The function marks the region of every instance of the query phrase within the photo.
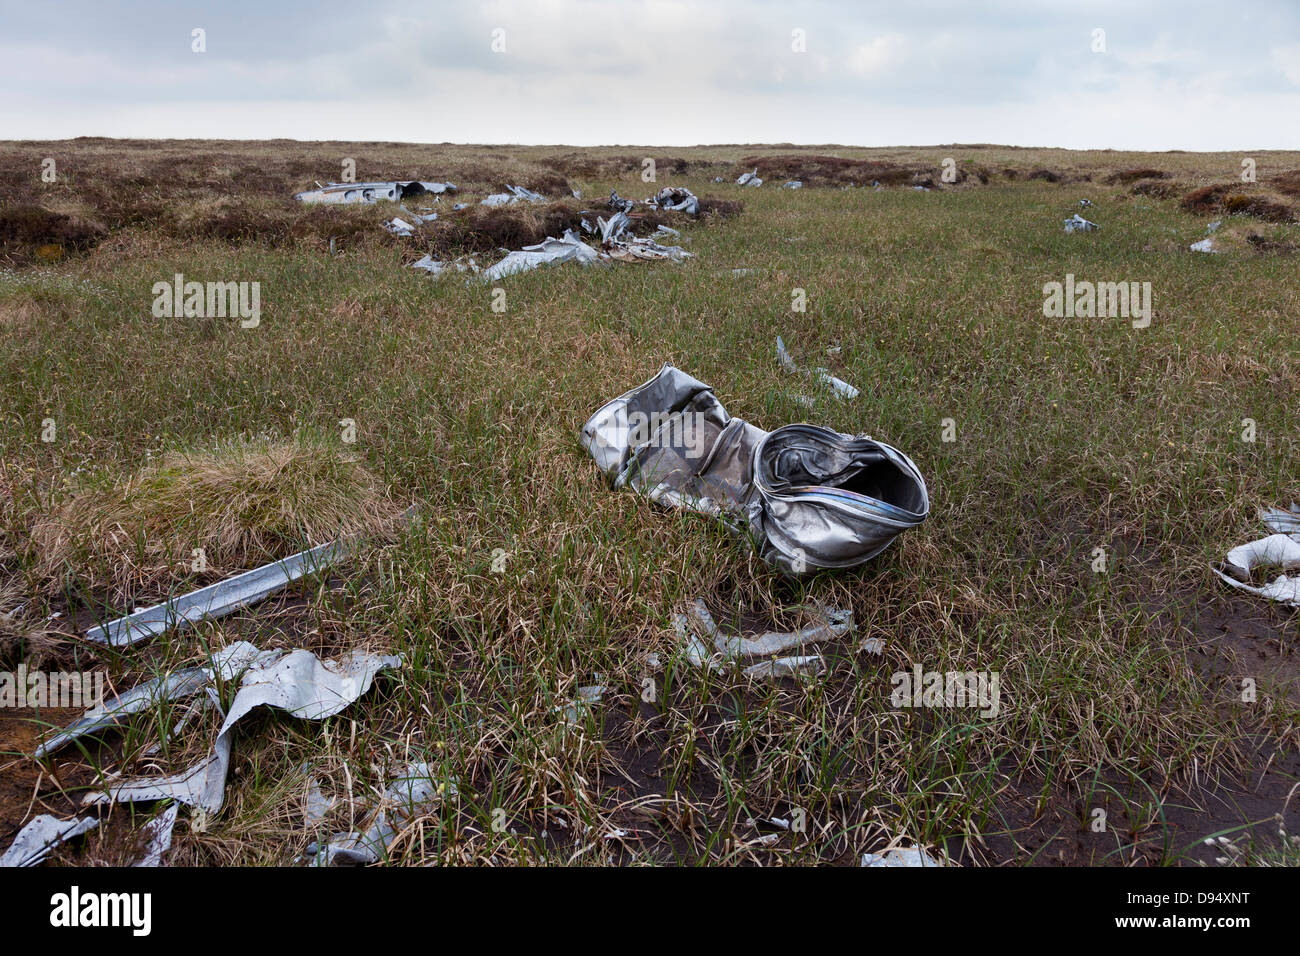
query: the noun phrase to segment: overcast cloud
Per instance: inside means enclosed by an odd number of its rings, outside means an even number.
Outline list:
[[[989,142],[1039,146],[1189,149],[1300,148],[1300,2],[1285,0],[1066,3],[1041,0],[897,3],[625,0],[491,0],[487,2],[328,2],[313,4],[252,0],[206,3],[80,0],[39,4],[0,0],[0,139],[40,139],[78,136],[251,138],[656,145],[777,142],[885,145]],[[206,52],[192,52],[194,29],[205,32]],[[1104,52],[1094,52],[1096,30],[1104,30]]]

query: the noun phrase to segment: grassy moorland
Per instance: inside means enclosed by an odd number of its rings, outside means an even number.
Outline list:
[[[1256,183],[1240,182],[1241,154],[1075,152],[970,146],[873,150],[832,147],[566,148],[78,140],[0,145],[0,612],[0,666],[106,670],[120,690],[237,639],[337,656],[355,646],[404,653],[407,666],[322,724],[269,714],[240,725],[224,810],[212,820],[182,812],[173,864],[287,864],[323,833],[348,829],[396,766],[426,760],[459,792],[405,829],[391,849],[394,863],[848,863],[893,843],[922,844],[966,865],[1296,863],[1296,848],[1277,831],[1300,832],[1300,675],[1295,614],[1222,586],[1209,570],[1228,547],[1262,535],[1255,509],[1300,498],[1300,226],[1300,154],[1256,152]],[[861,570],[791,583],[720,526],[609,489],[575,436],[596,406],[646,379],[667,361],[710,383],[730,412],[766,428],[803,419],[890,442],[914,458],[930,485],[931,518]],[[695,258],[687,262],[542,269],[502,280],[505,311],[493,311],[493,286],[404,268],[427,251],[490,261],[620,194],[640,200],[664,184],[687,186],[707,202],[699,221],[669,216]],[[158,753],[148,748],[177,715],[166,709],[42,767],[29,756],[37,730],[73,712],[0,711],[0,847],[33,812],[66,813],[108,774],[179,770],[206,752],[218,717],[191,723]],[[111,653],[77,637],[94,621],[359,529],[370,544],[331,574],[218,622]],[[697,596],[726,624],[793,626],[810,598],[853,608],[857,632],[822,648],[829,670],[820,680],[761,682],[686,665],[668,620]],[[469,203],[512,182],[542,191],[553,203],[488,215],[438,202],[439,221],[402,240],[379,227],[394,208],[302,208],[291,193],[338,177],[342,159],[355,158],[358,179],[451,179]],[[1001,697],[996,717],[966,708],[894,708],[890,675],[912,669],[998,672]],[[259,282],[261,319],[154,317],[152,287],[179,273],[190,280]],[[1152,319],[1043,316],[1044,285],[1076,280],[1151,283]],[[66,861],[126,860],[139,823],[122,807]],[[773,353],[778,333],[802,364],[825,366],[863,392],[845,403],[780,370]],[[557,710],[595,682],[611,689],[571,727]],[[311,780],[338,801],[322,823],[303,819]],[[1066,236],[1060,223],[1079,210],[1102,229]],[[1219,255],[1189,252],[1216,219]],[[767,182],[755,190],[732,182],[756,163]],[[763,827],[800,810],[802,833]],[[641,181],[642,158],[656,159],[657,184]],[[950,156],[960,181],[940,180]],[[1225,834],[1235,850],[1203,846]]]

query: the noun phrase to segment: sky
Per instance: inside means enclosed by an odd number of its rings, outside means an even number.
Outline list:
[[[388,0],[306,3],[242,0],[202,3],[143,0],[0,0],[0,139],[53,139],[79,136],[676,146],[722,143],[838,144],[872,146],[968,143],[1151,150],[1300,149],[1300,0],[1064,2],[1060,0],[893,0],[889,3],[743,0],[490,0],[482,2]]]

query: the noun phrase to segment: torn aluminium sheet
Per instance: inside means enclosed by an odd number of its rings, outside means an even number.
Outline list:
[[[388,849],[402,828],[412,820],[435,809],[444,797],[456,797],[456,784],[436,782],[432,768],[426,763],[413,763],[385,789],[377,805],[371,809],[369,825],[362,832],[335,833],[324,845],[313,843],[308,846],[306,855],[314,865],[371,864],[379,862],[386,857]]]
[[[528,202],[537,203],[546,201],[545,196],[522,187],[507,184],[506,191],[502,193],[490,194],[481,201],[481,205],[490,206],[498,206],[507,205],[519,202]]]
[[[921,847],[897,848],[888,850],[881,854],[867,853],[862,856],[860,866],[864,867],[909,868],[932,867],[941,867],[943,864],[930,855]]]
[[[360,203],[373,203],[383,200],[398,202],[405,199],[427,194],[455,193],[458,189],[454,184],[422,181],[390,181],[392,182],[332,183],[313,190],[297,193],[294,198],[301,202],[335,204]]]
[[[86,633],[86,640],[117,646],[124,646],[162,633],[174,626],[182,628],[202,620],[219,618],[240,607],[262,599],[304,576],[332,566],[345,556],[346,550],[342,542],[336,541],[297,553],[281,561],[274,562],[131,614],[106,624],[90,628]]]
[[[767,632],[751,639],[723,633],[703,602],[698,599],[687,605],[686,613],[675,617],[674,626],[688,637],[688,647],[692,637],[699,639],[699,645],[708,648],[710,657],[719,662],[768,657],[840,637],[852,632],[854,626],[852,610],[813,605],[802,609],[811,615],[817,623],[789,632]]]
[[[626,212],[619,212],[608,220],[597,219],[602,239],[602,250],[598,250],[584,242],[569,229],[560,239],[548,237],[541,243],[511,253],[491,267],[479,273],[478,278],[486,283],[542,266],[573,262],[583,265],[607,265],[609,260],[629,261],[682,260],[692,258],[693,254],[677,246],[665,246],[646,238],[635,238],[624,235],[629,222]]]
[[[171,847],[175,823],[180,805],[173,803],[147,823],[143,828],[148,840],[143,856],[132,865],[135,867],[160,867],[165,852]]]
[[[153,708],[162,703],[190,697],[216,684],[233,680],[254,664],[265,664],[277,659],[282,652],[260,650],[248,642],[238,641],[214,653],[209,666],[187,668],[171,672],[137,686],[88,710],[83,716],[46,740],[36,750],[34,756],[39,760],[77,739],[120,724],[133,715]]]
[[[736,181],[737,185],[758,187],[762,185],[763,180],[757,176],[757,168],[755,167],[752,172],[742,174]]]
[[[930,508],[925,483],[914,463],[900,451],[866,436],[851,436],[813,425],[794,424],[768,432],[728,414],[709,386],[667,364],[652,379],[600,407],[582,428],[581,442],[616,488],[629,487],[658,503],[719,517],[734,528],[748,532],[762,559],[793,575],[859,566],[884,550],[899,534],[924,522]]]
[[[395,218],[382,224],[385,229],[389,232],[400,237],[410,237],[414,235],[415,226],[396,216]]]
[[[1086,219],[1076,213],[1071,218],[1064,220],[1064,233],[1069,234],[1080,231],[1093,231],[1100,228],[1097,224]]]
[[[57,846],[98,827],[98,818],[88,816],[65,821],[44,813],[35,817],[20,831],[11,845],[0,858],[0,868],[17,867],[31,867],[40,864]]]
[[[1274,509],[1261,509],[1260,517],[1266,525],[1278,533],[1237,547],[1229,551],[1223,564],[1213,570],[1218,577],[1230,586],[1295,607],[1300,607],[1300,577],[1281,574],[1271,582],[1258,587],[1251,584],[1251,572],[1257,568],[1278,568],[1285,572],[1300,570],[1300,509],[1293,503],[1289,511]]]
[[[444,272],[452,270],[459,272],[471,272],[476,273],[480,271],[476,261],[472,258],[447,261],[434,260],[431,255],[426,254],[419,260],[411,264],[411,268],[424,270],[435,276],[440,275]]]
[[[301,719],[319,721],[338,713],[365,694],[379,672],[402,667],[401,657],[354,651],[340,660],[323,662],[304,648],[285,653],[265,652],[242,674],[239,689],[221,726],[209,756],[183,772],[168,776],[135,779],[111,783],[105,792],[87,795],[86,804],[100,804],[171,799],[210,813],[218,813],[224,802],[224,788],[232,751],[232,730],[236,723],[258,707],[274,707]]]
[[[511,252],[503,259],[479,274],[479,278],[485,281],[493,281],[514,274],[530,270],[542,265],[576,262],[581,265],[590,265],[599,262],[599,252],[583,242],[570,230],[566,230],[562,238],[547,237],[542,243],[525,247],[521,250]]]
[[[564,722],[570,725],[574,725],[580,722],[590,710],[591,705],[599,702],[608,691],[608,687],[602,684],[584,686],[577,688],[573,702],[566,705],[556,706],[553,711],[560,714]],[[601,679],[599,674],[596,679]]]
[[[833,391],[837,397],[851,400],[857,398],[860,393],[857,388],[832,375],[825,368],[815,368],[803,374],[810,374]],[[802,370],[796,364],[788,352],[782,338],[778,336],[776,342],[777,359],[784,369],[792,374],[799,374]]]

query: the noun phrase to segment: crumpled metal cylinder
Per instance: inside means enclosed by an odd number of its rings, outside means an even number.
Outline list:
[[[929,513],[928,493],[920,471],[907,455],[884,443],[807,424],[792,424],[767,432],[728,414],[708,385],[667,364],[656,376],[599,408],[582,428],[581,442],[616,487],[630,487],[665,505],[713,515],[751,534],[762,559],[795,576],[857,566],[876,556],[904,531],[920,524]]]

